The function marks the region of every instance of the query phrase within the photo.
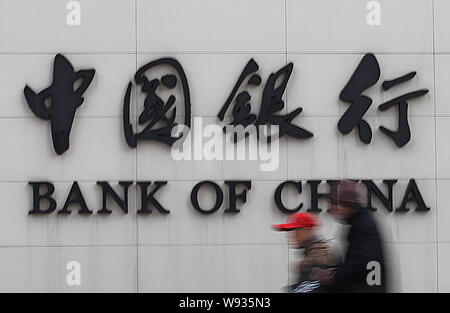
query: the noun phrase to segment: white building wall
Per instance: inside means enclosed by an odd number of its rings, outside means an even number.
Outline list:
[[[294,278],[288,264],[298,257],[289,247],[286,234],[271,231],[270,225],[284,221],[286,216],[279,212],[273,201],[273,191],[283,180],[330,179],[337,178],[400,179],[395,189],[396,207],[400,204],[408,179],[414,177],[431,212],[425,213],[411,211],[405,214],[378,212],[395,278],[394,291],[450,292],[450,274],[446,266],[450,261],[450,219],[448,190],[450,186],[450,147],[447,142],[450,131],[450,41],[449,0],[381,0],[381,26],[369,26],[366,21],[368,1],[354,0],[329,1],[325,0],[81,0],[81,26],[66,25],[66,0],[0,0],[0,136],[1,144],[0,184],[0,291],[161,291],[230,292],[235,291],[276,292]],[[190,85],[193,117],[202,116],[205,123],[216,123],[218,113],[247,61],[253,57],[260,66],[263,80],[288,62],[294,62],[294,69],[285,94],[288,111],[301,105],[303,112],[295,122],[315,133],[311,140],[280,139],[280,167],[274,172],[260,172],[258,163],[247,161],[173,161],[167,146],[152,142],[141,142],[136,150],[128,148],[122,133],[122,102],[127,84],[141,65],[163,56],[172,56],[182,64]],[[28,181],[47,180],[55,182],[55,197],[61,207],[74,179],[79,182],[91,210],[101,209],[101,193],[95,181],[144,180],[168,180],[169,184],[158,192],[158,199],[172,212],[165,216],[155,212],[148,216],[136,216],[136,187],[132,186],[130,194],[131,213],[123,215],[116,206],[110,216],[80,216],[75,212],[68,216],[28,216],[33,201]],[[70,149],[59,157],[53,151],[49,123],[36,118],[27,106],[23,94],[25,83],[40,91],[51,83],[53,58],[56,53],[63,53],[77,69],[95,67],[95,78],[85,94],[85,102],[77,111],[71,134]],[[365,117],[372,127],[373,139],[370,145],[361,144],[355,132],[343,137],[337,130],[337,122],[348,105],[338,100],[339,93],[365,52],[374,52],[381,66],[380,82],[366,92],[375,101]],[[191,189],[199,180],[216,180],[222,186],[225,179],[252,179],[252,187],[247,201],[238,215],[223,214],[225,205],[213,215],[202,216],[192,208],[189,198]],[[396,109],[377,113],[378,104],[406,92],[426,87],[430,93],[409,103],[409,115],[413,139],[400,150],[377,129],[380,124],[395,128],[397,117]],[[66,284],[66,263],[72,260],[80,262],[82,269],[82,286],[71,287]],[[414,70],[418,73],[414,80],[385,92],[381,90],[380,83]],[[324,214],[324,235],[339,246],[342,227]],[[308,188],[304,185],[303,201],[308,204]],[[300,199],[290,192],[287,196],[291,203]],[[255,97],[254,112],[260,106]]]

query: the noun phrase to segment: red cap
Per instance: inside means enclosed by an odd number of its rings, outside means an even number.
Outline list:
[[[291,214],[288,218],[287,223],[274,225],[273,226],[276,230],[285,231],[293,230],[297,228],[303,228],[303,227],[312,229],[320,225],[320,221],[319,220],[314,214],[310,213],[293,213],[295,214]]]

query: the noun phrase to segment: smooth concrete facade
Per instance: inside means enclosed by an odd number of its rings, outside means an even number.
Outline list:
[[[272,231],[269,225],[284,221],[286,216],[278,211],[273,201],[273,191],[284,180],[351,178],[372,179],[380,184],[383,179],[399,179],[395,189],[395,205],[399,206],[408,179],[415,178],[430,212],[389,213],[382,209],[377,214],[392,264],[393,290],[405,292],[450,292],[450,272],[447,265],[450,261],[450,147],[447,140],[450,129],[450,19],[450,2],[446,0],[381,0],[381,26],[369,26],[366,21],[368,1],[354,0],[101,0],[91,1],[81,0],[81,26],[66,25],[66,0],[0,0],[0,130],[2,146],[0,172],[0,291],[18,291],[223,292],[279,292],[283,286],[293,281],[292,263],[297,257],[297,250],[290,249],[287,235]],[[295,63],[285,96],[288,112],[301,105],[303,112],[295,122],[314,133],[313,139],[301,140],[285,137],[280,140],[280,162],[277,171],[261,172],[258,163],[250,161],[174,161],[167,146],[152,142],[141,142],[135,150],[127,147],[122,130],[122,106],[126,87],[138,68],[149,61],[166,56],[174,57],[182,64],[190,85],[193,117],[203,117],[204,124],[218,122],[216,116],[249,58],[258,62],[263,80],[289,62]],[[168,185],[158,193],[158,198],[171,212],[168,216],[154,212],[148,216],[136,216],[137,191],[134,185],[130,190],[130,213],[125,215],[115,206],[110,216],[80,216],[75,212],[68,216],[28,216],[32,201],[28,181],[47,180],[55,183],[55,198],[61,206],[74,180],[78,181],[90,208],[95,211],[101,207],[101,192],[95,181],[144,180],[168,180]],[[95,67],[95,78],[85,94],[85,102],[76,112],[69,150],[59,157],[53,150],[49,123],[36,118],[26,105],[22,89],[27,84],[40,91],[51,83],[53,58],[56,53],[63,53],[77,69]],[[382,68],[380,82],[366,92],[374,101],[365,118],[372,127],[373,139],[370,145],[361,144],[355,131],[345,137],[337,131],[337,122],[348,105],[338,100],[339,93],[366,52],[374,52]],[[224,214],[225,205],[215,214],[205,217],[194,210],[189,199],[191,188],[201,180],[215,180],[222,186],[226,179],[252,179],[252,187],[247,202],[237,215]],[[377,112],[379,103],[421,87],[430,90],[426,96],[410,101],[409,112],[412,139],[402,150],[378,130],[379,124],[395,128],[398,111]],[[324,235],[340,248],[343,228],[324,213]],[[68,286],[66,265],[71,259],[81,263],[82,277],[81,286]],[[385,92],[380,87],[381,81],[402,75],[417,70],[417,76],[409,82]],[[301,196],[289,191],[285,196],[292,205],[301,199],[308,206],[308,187]],[[260,108],[257,95],[252,105],[255,112]]]

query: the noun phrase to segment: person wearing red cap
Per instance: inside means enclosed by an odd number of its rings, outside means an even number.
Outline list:
[[[273,226],[276,230],[283,231],[293,231],[293,239],[295,244],[295,248],[303,249],[303,257],[298,266],[299,279],[295,285],[288,286],[288,291],[295,293],[326,292],[327,287],[321,286],[319,281],[311,279],[312,274],[316,268],[330,268],[335,266],[336,262],[326,241],[319,238],[316,232],[321,223],[318,217],[311,213],[294,213],[289,216],[287,223],[274,225]]]

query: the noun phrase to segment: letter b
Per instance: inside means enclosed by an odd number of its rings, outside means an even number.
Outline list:
[[[52,183],[48,182],[29,182],[28,184],[32,186],[33,190],[33,208],[29,212],[29,214],[48,214],[53,212],[56,208],[56,201],[51,197],[55,189]],[[41,200],[44,199],[48,201],[48,207],[45,211],[40,209]],[[41,185],[45,185],[47,188],[46,194],[40,194]]]

